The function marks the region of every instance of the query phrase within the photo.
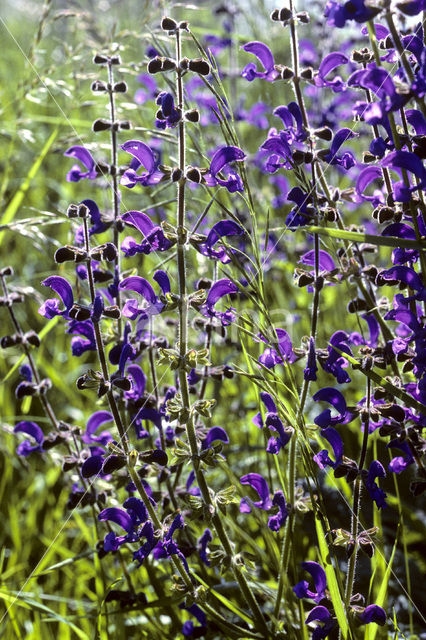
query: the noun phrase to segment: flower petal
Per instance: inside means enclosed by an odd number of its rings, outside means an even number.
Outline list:
[[[51,288],[58,294],[65,306],[67,311],[72,307],[74,303],[73,294],[72,288],[69,282],[64,278],[60,276],[51,276],[42,281],[43,285]]]
[[[155,157],[153,152],[151,148],[146,144],[140,141],[132,140],[125,142],[122,146],[121,144],[121,149],[129,153],[135,157],[146,170],[148,173],[152,173],[155,168]]]
[[[147,302],[153,304],[157,301],[157,297],[154,290],[150,284],[147,280],[139,276],[131,276],[126,278],[120,283],[119,288],[122,290],[131,290],[136,292],[142,296]]]
[[[224,166],[234,161],[242,161],[247,156],[240,148],[233,146],[225,146],[218,149],[215,153],[211,161],[210,168],[210,172],[213,177],[222,170]]]
[[[110,507],[103,510],[98,516],[98,520],[103,521],[112,521],[120,526],[129,533],[133,528],[133,521],[131,517],[127,512],[120,508],[116,507]]]

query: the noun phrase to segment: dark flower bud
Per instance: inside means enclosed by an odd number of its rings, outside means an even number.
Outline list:
[[[93,59],[93,63],[96,64],[100,65],[105,64],[108,62],[108,58],[106,55],[100,54],[96,54]]]
[[[206,290],[210,289],[213,283],[213,281],[209,279],[205,278],[201,278],[196,282],[195,289],[198,290],[202,289]]]
[[[348,313],[356,313],[362,311],[366,311],[368,307],[366,301],[362,299],[358,298],[352,300],[348,303],[347,308]]]
[[[189,69],[189,62],[190,62],[189,58],[185,57],[181,58],[179,66],[181,70],[186,71]]]
[[[122,81],[115,83],[113,87],[113,91],[116,93],[126,93],[128,89],[126,82]]]
[[[271,19],[275,21],[285,22],[291,19],[293,15],[289,8],[282,8],[280,9],[276,9],[271,15]],[[276,16],[277,17],[272,17],[272,15]]]
[[[361,271],[364,276],[375,281],[378,271],[377,267],[374,265],[369,265],[365,267],[363,267]]]
[[[22,399],[23,397],[36,395],[38,391],[38,386],[36,383],[25,381],[20,382],[15,391],[16,399]]]
[[[205,60],[201,58],[198,58],[189,60],[189,69],[192,71],[204,76],[208,76],[210,72],[210,67],[209,63]]]
[[[330,222],[334,222],[338,220],[339,216],[338,210],[332,207],[326,207],[323,211],[325,219]]]
[[[95,80],[91,85],[91,90],[94,92],[104,92],[108,91],[108,86],[106,82],[99,80]]]
[[[64,456],[62,464],[62,470],[65,472],[69,471],[76,467],[78,460],[75,455],[66,455],[68,456]]]
[[[0,347],[4,349],[7,348],[14,346],[21,343],[22,339],[20,335],[19,334],[15,334],[13,335],[3,336],[0,340]]]
[[[67,245],[60,248],[56,251],[54,256],[55,262],[59,263],[63,263],[68,261],[72,261],[78,263],[82,262],[87,260],[87,253],[82,249],[75,247],[71,245]]]
[[[139,456],[140,461],[147,464],[151,463],[155,463],[165,467],[168,463],[168,458],[167,454],[164,450],[158,449],[151,450],[142,452]]]
[[[148,73],[153,74],[160,72],[162,69],[161,59],[157,57],[151,60],[148,64],[147,69]]]
[[[104,462],[102,466],[102,472],[105,474],[110,474],[122,468],[126,465],[126,461],[124,457],[114,454],[107,457]]]
[[[312,67],[308,67],[303,69],[300,71],[300,77],[306,80],[312,80],[314,76],[314,72]]]
[[[307,272],[299,275],[296,280],[296,283],[298,287],[302,287],[312,285],[314,281],[314,275],[311,274]]]
[[[80,321],[88,320],[91,316],[91,312],[89,308],[82,306],[78,304],[74,304],[71,308],[69,312],[69,317],[75,320]]]
[[[70,204],[67,210],[67,217],[72,219],[78,217],[78,205],[74,204]]]
[[[363,163],[368,163],[375,162],[376,160],[376,156],[369,151],[364,151],[363,154]]]
[[[381,273],[378,273],[376,277],[375,282],[377,286],[383,286],[385,285],[390,286],[394,286],[398,284],[398,280],[386,278],[386,279],[381,276]]]
[[[301,150],[297,149],[293,152],[293,156],[292,157],[294,162],[298,165],[303,164],[305,161],[305,152]]]
[[[161,28],[165,31],[175,31],[177,27],[177,22],[173,19],[169,17],[163,17],[161,24]]]
[[[303,24],[308,24],[310,21],[310,17],[307,11],[301,11],[296,14],[297,19]]]
[[[125,224],[123,220],[119,218],[115,221],[115,227],[119,233],[121,233],[123,232],[125,228]]]
[[[81,218],[87,218],[89,215],[89,208],[84,204],[79,204],[77,208],[77,216]]]
[[[102,284],[111,281],[114,277],[112,273],[108,271],[102,270],[98,268],[93,272],[94,283]]]
[[[201,182],[202,178],[201,171],[197,168],[191,166],[187,168],[186,173],[186,178],[191,181],[197,184]]]
[[[14,273],[13,269],[11,266],[7,266],[0,270],[0,276],[3,277],[12,276]]]
[[[280,75],[283,80],[289,80],[293,78],[294,77],[294,73],[292,69],[287,66],[283,66],[280,70]]]
[[[402,406],[395,404],[389,404],[387,405],[379,405],[376,407],[378,412],[382,415],[387,418],[392,418],[398,422],[403,422],[405,418],[405,412]]]
[[[106,381],[101,381],[99,385],[97,394],[99,398],[103,397],[105,395],[110,391],[111,387],[111,383],[110,383]]]
[[[322,150],[318,150],[316,154],[319,159],[324,160],[328,157],[330,153],[330,149],[320,149]]]
[[[94,260],[100,261],[104,260],[110,262],[115,260],[117,256],[117,250],[116,246],[112,243],[108,242],[93,248],[90,252],[90,257]]]
[[[120,389],[125,391],[129,391],[132,387],[132,384],[129,378],[123,377],[117,377],[112,379],[111,380],[111,384],[116,387]]]
[[[95,132],[105,131],[111,129],[112,125],[111,121],[102,118],[98,118],[92,125],[92,130]]]
[[[121,317],[121,313],[119,307],[115,305],[104,308],[103,313],[104,316],[113,319],[118,319]]]
[[[111,65],[120,65],[121,63],[121,59],[120,55],[116,54],[112,56],[111,55],[110,60],[109,59]]]
[[[178,182],[182,177],[182,171],[178,168],[173,169],[173,170],[171,174],[171,178],[173,182]]]
[[[187,121],[192,122],[194,123],[199,122],[200,116],[199,112],[197,109],[193,109],[186,112],[185,112],[184,116]]]
[[[182,30],[189,31],[189,22],[187,21],[181,21],[178,26],[179,29]]]
[[[39,337],[35,331],[31,330],[24,335],[24,342],[30,344],[35,347],[39,347],[41,343],[41,342]]]
[[[122,121],[118,122],[118,126],[119,130],[130,130],[132,126],[131,122],[127,120]]]
[[[279,16],[280,10],[277,8],[273,10],[270,15],[270,19],[273,21],[279,21]]]
[[[176,69],[176,64],[174,60],[170,58],[162,57],[156,57],[151,60],[148,64],[147,69],[149,73],[154,74],[158,72],[164,72]]]
[[[326,141],[331,141],[333,134],[332,130],[328,127],[326,126],[314,130],[314,135],[319,138]]]

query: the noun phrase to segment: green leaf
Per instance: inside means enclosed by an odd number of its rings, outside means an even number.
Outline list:
[[[416,249],[426,251],[426,242],[419,241],[412,239],[407,239],[398,237],[374,235],[337,229],[314,226],[302,227],[307,232],[344,240],[360,243],[369,243],[378,246],[397,247],[401,247],[409,249]]]

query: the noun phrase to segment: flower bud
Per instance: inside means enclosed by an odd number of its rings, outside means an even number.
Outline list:
[[[115,83],[113,87],[113,91],[116,93],[126,93],[128,89],[126,82],[122,81]]]
[[[186,173],[186,178],[192,182],[199,184],[201,182],[202,178],[201,171],[197,168],[191,166],[187,168]]]
[[[0,276],[3,277],[12,276],[14,273],[13,269],[11,266],[7,266],[0,270]]]
[[[186,112],[185,112],[184,116],[187,121],[192,122],[194,123],[199,122],[200,116],[199,112],[197,109],[193,109]]]
[[[205,60],[201,58],[196,58],[198,59],[193,59],[189,60],[189,69],[192,71],[204,76],[208,76],[210,72],[210,67],[209,63]]]
[[[99,80],[95,80],[91,85],[91,90],[94,92],[104,92],[108,91],[108,84],[103,81]]]
[[[102,118],[96,119],[92,125],[92,131],[97,132],[109,130],[112,128],[112,122],[108,120]]]
[[[165,31],[175,31],[177,27],[177,23],[174,19],[164,16],[161,23],[161,28]]]
[[[99,65],[105,64],[108,62],[108,58],[106,55],[100,54],[96,54],[93,59],[93,63]]]

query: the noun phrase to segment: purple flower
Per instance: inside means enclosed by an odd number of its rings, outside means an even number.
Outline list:
[[[412,193],[420,189],[426,190],[426,170],[421,159],[416,154],[406,151],[394,151],[386,156],[382,162],[382,166],[402,172],[402,170],[408,171],[414,174],[420,182],[412,187],[407,186],[403,180],[394,184],[394,197],[397,202],[409,202]]]
[[[286,106],[280,106],[275,109],[273,113],[274,115],[279,117],[283,122],[285,128],[285,132],[288,142],[303,142],[307,137],[307,133],[303,125],[303,117],[299,105],[295,102],[291,102]],[[294,119],[295,126],[293,123]]]
[[[304,379],[311,381],[316,381],[317,377],[316,372],[318,371],[318,367],[316,363],[315,344],[315,340],[311,335],[309,342],[309,348],[308,352],[307,365],[304,371]]]
[[[208,566],[210,566],[210,562],[208,559],[207,552],[208,554],[207,547],[208,543],[212,541],[213,537],[210,529],[206,528],[204,532],[197,542],[197,546],[201,560]]]
[[[389,448],[394,448],[398,449],[402,451],[404,455],[402,456],[398,456],[392,459],[388,466],[389,471],[398,474],[404,470],[410,465],[414,463],[414,459],[409,443],[405,441],[391,440],[387,446]]]
[[[133,320],[139,316],[141,316],[146,319],[153,315],[160,314],[164,306],[164,302],[156,295],[154,290],[149,282],[145,279],[139,276],[130,276],[122,281],[119,286],[120,290],[130,290],[139,294],[148,304],[143,307],[139,307],[137,300],[133,299],[127,300],[122,310],[122,315]],[[163,271],[157,271],[154,275],[154,279],[160,284],[163,295],[170,292],[170,282],[167,274]]]
[[[287,199],[296,203],[296,207],[288,214],[285,223],[290,229],[294,231],[296,227],[303,226],[309,224],[312,220],[314,213],[312,196],[306,193],[299,187],[293,187],[287,195]]]
[[[91,221],[92,225],[89,229],[89,235],[98,234],[102,233],[108,229],[108,224],[102,221],[101,214],[97,205],[96,202],[90,199],[86,199],[79,203],[88,207]],[[84,244],[84,228],[81,224],[76,231],[75,238],[76,244]],[[83,264],[78,266],[84,266]],[[93,268],[93,261],[92,266]]]
[[[255,55],[265,70],[261,72],[257,71],[256,64],[254,63],[248,63],[240,75],[250,82],[257,78],[261,78],[271,82],[277,79],[279,75],[275,68],[274,58],[271,51],[268,46],[261,42],[253,41],[241,47],[244,51]]]
[[[141,141],[131,140],[121,145],[121,149],[131,154],[134,158],[131,162],[130,166],[121,177],[120,184],[129,188],[133,188],[138,182],[143,186],[148,186],[156,184],[161,181],[164,174],[157,169],[157,163],[153,152],[150,147]],[[146,170],[139,175],[137,171],[142,165]]]
[[[385,625],[387,616],[385,610],[381,607],[375,604],[370,604],[372,605],[367,606],[361,614],[359,614],[359,619],[365,624],[371,623],[375,623],[382,626]]]
[[[343,352],[352,355],[350,347],[346,344],[349,338],[348,334],[340,330],[334,333],[329,340],[328,353],[328,358],[324,361],[320,359],[320,363],[324,370],[336,377],[337,382],[340,384],[351,382],[351,379],[343,367],[348,365],[347,361],[334,347]]]
[[[246,234],[246,231],[238,224],[230,220],[222,220],[214,225],[209,232],[206,240],[199,248],[202,254],[211,258],[220,260],[224,264],[230,263],[231,259],[228,255],[229,251],[222,247],[215,249],[214,246],[222,237],[233,236],[237,235],[242,236]]]
[[[337,67],[349,63],[349,58],[344,53],[338,52],[330,52],[322,61],[319,67],[318,74],[315,78],[315,82],[316,86],[321,87],[327,86],[332,88],[333,92],[338,93],[346,89],[346,85],[340,76],[336,76],[333,80],[327,80],[326,76]]]
[[[88,420],[85,433],[80,437],[85,444],[98,443],[105,447],[113,439],[111,435],[108,431],[104,431],[97,436],[94,435],[100,426],[105,423],[113,421],[113,417],[111,413],[107,411],[96,411]]]
[[[351,130],[346,128],[342,128],[335,134],[328,154],[323,159],[331,165],[336,165],[341,167],[346,171],[353,167],[356,162],[352,152],[347,152],[339,156],[336,154],[344,142],[357,136],[358,135]]]
[[[316,591],[314,592],[309,589],[309,583],[306,581],[299,582],[293,589],[293,591],[298,598],[311,598],[318,604],[325,596],[325,591],[327,584],[325,570],[317,563],[312,561],[302,562],[301,566],[309,573],[310,573],[313,579]]]
[[[364,482],[367,489],[371,497],[375,502],[378,509],[387,507],[386,500],[386,493],[380,489],[377,483],[375,482],[376,478],[382,478],[386,476],[386,473],[384,468],[380,462],[375,460],[370,465],[367,477]]]
[[[223,146],[218,149],[213,156],[210,165],[209,173],[204,176],[206,184],[209,186],[219,185],[224,187],[231,193],[244,191],[244,186],[240,176],[235,172],[231,170],[228,166],[231,162],[238,161],[242,161],[246,158],[246,154],[239,148],[234,146]],[[217,176],[226,168],[227,178],[225,179]]]
[[[225,443],[229,443],[229,438],[224,428],[217,426],[215,426],[210,428],[206,436],[202,442],[202,450],[209,448],[213,442],[217,441],[221,441]]]
[[[58,315],[67,316],[74,303],[72,287],[66,279],[60,276],[51,276],[42,281],[43,286],[49,287],[58,294],[66,308],[60,312],[59,307],[59,302],[58,298],[46,300],[42,306],[38,310],[39,314],[49,319],[50,319]]]
[[[14,428],[14,433],[23,433],[31,437],[37,443],[33,446],[30,440],[27,439],[20,443],[17,448],[17,454],[21,456],[26,457],[32,453],[37,451],[42,453],[43,449],[44,435],[42,429],[35,422],[27,421],[20,421]]]
[[[332,418],[330,408],[325,410],[313,420],[316,424],[322,428],[322,429],[331,425],[339,424],[344,420],[346,413],[346,402],[342,393],[337,389],[330,387],[325,387],[314,394],[313,398],[314,402],[323,401],[330,403],[337,411],[338,415]]]
[[[73,356],[79,357],[87,351],[96,350],[96,339],[93,324],[90,320],[84,321],[80,321],[70,320],[66,331],[70,334],[80,334],[78,335],[74,335],[71,339],[71,351]]]
[[[137,77],[137,81],[145,85],[146,89],[138,89],[135,94],[134,99],[135,103],[141,105],[150,99],[154,98],[157,92],[157,86],[155,81],[151,74],[141,74]]]
[[[165,129],[168,127],[172,128],[176,126],[181,119],[182,114],[180,109],[175,108],[174,99],[171,93],[163,91],[158,94],[156,101],[156,103],[160,108],[156,115],[155,126],[160,129]]]
[[[272,501],[272,505],[278,507],[279,509],[278,513],[268,519],[268,527],[273,531],[278,531],[284,524],[289,514],[285,499],[284,493],[280,490],[275,492]]]
[[[80,166],[77,164],[73,166],[66,176],[66,180],[69,182],[77,182],[85,178],[94,179],[97,177],[96,164],[90,152],[84,146],[73,146],[68,148],[64,155],[69,157],[73,157],[80,161],[87,170],[86,172],[82,172]]]
[[[333,427],[328,427],[321,430],[321,436],[325,438],[331,445],[334,453],[335,461],[330,458],[327,450],[322,450],[313,457],[314,460],[318,465],[320,469],[324,469],[328,465],[334,469],[339,465],[342,460],[343,454],[343,442],[339,433]]]
[[[224,296],[238,292],[238,288],[230,279],[224,278],[213,284],[209,290],[205,304],[199,309],[206,317],[215,317],[221,320],[223,326],[227,326],[235,320],[235,309],[231,307],[223,312],[217,311],[215,308],[216,303]]]
[[[256,502],[251,501],[248,497],[242,498],[240,504],[240,513],[250,513],[252,506],[265,510],[269,510],[271,508],[272,504],[269,494],[269,487],[267,482],[259,473],[250,473],[240,478],[240,482],[245,485],[249,485],[258,493],[260,500]]]
[[[379,13],[380,9],[372,8],[365,6],[364,0],[348,0],[342,5],[335,0],[328,0],[326,4],[324,15],[328,20],[328,25],[343,28],[347,20],[354,20],[358,23],[362,23],[371,20]]]
[[[153,223],[147,214],[140,211],[129,211],[121,216],[121,219],[128,224],[133,226],[140,231],[144,238],[143,243],[137,243],[131,236],[127,236],[121,245],[121,249],[128,258],[139,253],[148,254],[155,251],[161,252],[169,249],[173,245],[166,237],[161,227]]]
[[[283,329],[276,327],[274,339],[268,340],[263,335],[259,334],[259,338],[265,343],[269,344],[277,342],[278,351],[274,348],[268,347],[259,358],[259,363],[269,369],[270,369],[279,364],[284,364],[284,362],[293,363],[296,359],[296,355],[293,350],[291,340],[289,334]]]
[[[321,605],[318,605],[309,612],[304,624],[308,624],[312,622],[317,621],[324,624],[322,626],[318,625],[313,632],[312,636],[312,640],[322,640],[327,637],[335,625],[332,615],[329,610],[325,607]]]

